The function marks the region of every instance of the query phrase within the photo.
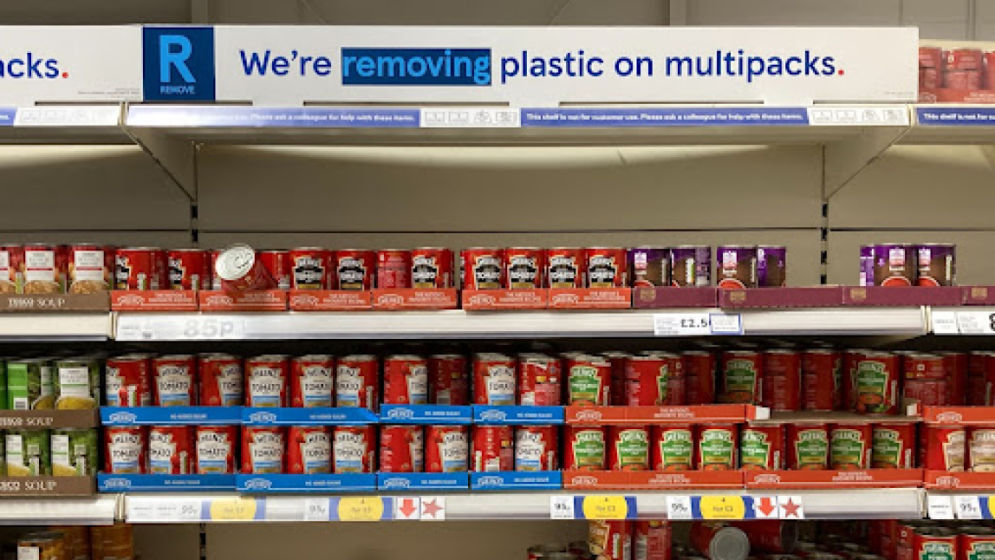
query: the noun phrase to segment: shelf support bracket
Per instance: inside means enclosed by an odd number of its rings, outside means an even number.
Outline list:
[[[170,136],[150,129],[130,128],[124,125],[123,130],[153,161],[164,172],[171,183],[182,192],[192,202],[197,200],[196,167],[196,148],[194,142]]]
[[[890,127],[867,127],[856,137],[830,142],[825,145],[823,155],[824,159],[823,174],[823,201],[827,202],[851,182],[864,168],[875,160],[890,147],[900,140],[912,128],[908,126]]]

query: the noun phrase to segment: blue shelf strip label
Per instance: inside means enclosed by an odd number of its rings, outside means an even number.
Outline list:
[[[469,473],[381,473],[377,474],[378,481],[377,485],[379,490],[401,491],[406,490],[467,490],[469,486]]]
[[[241,492],[252,493],[298,493],[321,492],[359,492],[376,490],[376,475],[371,473],[345,473],[341,474],[243,474],[235,475],[236,489]]]
[[[754,126],[805,126],[810,124],[806,107],[764,107],[692,107],[604,108],[526,108],[521,110],[521,126],[526,127],[603,127],[607,128],[630,127]]]
[[[562,473],[557,471],[514,472],[502,471],[504,472],[476,472],[470,473],[470,486],[472,490],[549,490],[562,488]]]
[[[98,491],[103,492],[117,493],[124,492],[172,492],[231,491],[236,489],[235,475],[228,474],[180,475],[150,474],[114,474],[98,473],[97,477]]]
[[[479,424],[537,425],[564,424],[564,407],[560,406],[499,406],[473,405],[473,422]]]
[[[194,127],[249,128],[255,127],[280,128],[415,128],[420,127],[420,111],[416,109],[380,108],[285,107],[209,106],[189,106],[181,107],[136,105],[130,107],[127,119],[128,126],[143,127]]]
[[[236,425],[242,422],[242,407],[175,406],[177,407],[100,407],[101,423],[108,426],[153,425]]]
[[[440,405],[381,405],[380,424],[470,424],[472,420],[472,410],[470,406]]]
[[[378,419],[376,415],[366,408],[343,407],[339,408],[324,407],[320,408],[254,408],[244,407],[242,411],[241,420],[244,425],[320,425],[343,424],[364,424],[377,423]]]
[[[916,108],[917,124],[928,126],[995,126],[995,106],[989,107],[928,107],[920,106]]]
[[[13,107],[0,107],[0,126],[13,126],[15,120],[17,109]]]

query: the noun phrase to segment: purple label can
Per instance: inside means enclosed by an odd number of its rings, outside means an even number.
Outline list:
[[[955,284],[955,244],[943,244],[937,243],[917,245],[915,249],[918,257],[918,273],[917,286],[951,286]]]
[[[760,287],[781,287],[786,285],[786,247],[782,246],[757,246],[757,285]]]
[[[874,254],[873,285],[891,287],[910,286],[914,283],[917,263],[912,245],[906,244],[879,244],[874,246]]]
[[[670,249],[672,273],[671,277],[673,286],[682,287],[694,287],[709,286],[711,282],[711,248],[707,246],[701,246],[683,245]]]
[[[716,250],[718,287],[725,289],[757,288],[757,246],[719,246]]]
[[[669,286],[671,281],[670,251],[665,248],[657,248],[640,247],[627,249],[628,269],[631,275],[633,287],[646,287]]]
[[[859,286],[866,286],[874,284],[874,245],[862,245],[860,248],[859,273]]]

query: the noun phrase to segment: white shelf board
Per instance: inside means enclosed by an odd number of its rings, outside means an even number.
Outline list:
[[[71,498],[48,498],[0,499],[0,525],[108,525],[120,518],[118,509],[119,495],[104,494],[91,497]]]
[[[914,124],[898,143],[904,144],[995,144],[995,105],[949,104],[922,104],[912,106]]]
[[[0,340],[78,340],[85,341],[108,340],[112,334],[112,314],[105,312],[82,312],[78,313],[0,313]]]
[[[120,124],[123,108],[121,104],[100,105],[49,105],[29,107],[9,108],[0,107],[0,144],[129,144],[134,143]]]

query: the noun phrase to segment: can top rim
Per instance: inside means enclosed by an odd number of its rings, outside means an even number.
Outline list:
[[[231,281],[241,278],[247,274],[253,267],[256,261],[256,254],[254,249],[247,245],[241,244],[236,244],[225,249],[218,255],[215,265],[215,271],[222,280]]]

